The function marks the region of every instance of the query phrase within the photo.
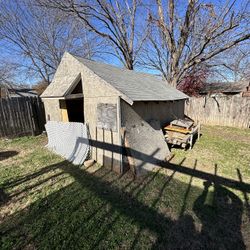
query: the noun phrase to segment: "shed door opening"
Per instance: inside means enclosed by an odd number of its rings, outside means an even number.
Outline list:
[[[80,122],[84,123],[84,117],[83,102],[83,98],[78,98],[80,99],[70,99],[66,100],[66,104],[68,116],[68,121],[71,122]]]
[[[79,122],[84,123],[84,101],[82,84],[82,80],[78,79],[77,83],[70,92],[66,96],[64,100],[60,100],[60,106],[62,117],[62,121],[69,122]]]

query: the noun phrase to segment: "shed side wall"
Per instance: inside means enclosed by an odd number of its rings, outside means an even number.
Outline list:
[[[154,120],[159,120],[161,124],[161,126],[163,126],[168,123],[175,119],[180,118],[180,119],[184,118],[184,116],[185,100],[177,100],[179,101],[158,102],[152,102],[154,101],[146,102],[134,102],[133,107],[133,108],[143,119],[147,121]]]

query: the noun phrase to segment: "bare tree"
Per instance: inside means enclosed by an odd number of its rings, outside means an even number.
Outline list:
[[[157,9],[154,13],[152,9],[149,18],[151,26],[151,34],[148,40],[147,46],[144,50],[144,55],[142,58],[142,62],[149,67],[156,69],[162,72],[163,77],[172,85],[176,86],[186,74],[194,68],[202,64],[206,64],[215,58],[245,41],[250,39],[249,24],[249,17],[247,12],[249,5],[249,1],[238,1],[238,6],[236,9],[236,0],[229,0],[222,6],[218,6],[214,4],[207,4],[203,1],[193,0],[189,0],[184,10],[180,9],[180,5],[177,0],[170,0],[165,3],[160,0],[156,0]]]
[[[73,15],[83,22],[89,29],[107,42],[113,50],[108,52],[110,54],[118,58],[127,69],[133,70],[136,60],[146,36],[146,32],[144,32],[142,28],[144,21],[146,21],[146,17],[140,16],[138,14],[138,9],[141,5],[141,0],[134,0],[130,1],[128,0],[120,1],[116,0],[112,1],[108,0],[84,0],[80,1],[74,0],[39,0],[41,5],[47,8],[59,9],[64,12]],[[139,17],[140,19],[141,28],[139,31]]]
[[[39,96],[43,93],[48,86],[48,83],[43,81],[41,81],[33,85],[33,88]]]
[[[241,45],[234,48],[228,51],[221,56],[212,60],[211,65],[214,72],[226,81],[235,81],[233,82],[242,81],[250,81],[250,52],[249,48],[250,46],[250,42],[246,42]]]
[[[56,10],[44,10],[44,9],[34,5],[34,1],[26,0],[8,0],[0,2],[0,10],[1,8],[0,19],[2,22],[0,28],[0,35],[3,39],[0,46],[4,47],[5,54],[8,51],[17,67],[27,74],[42,80],[49,83],[59,63],[64,52],[67,51],[80,56],[90,58],[95,54],[97,45],[95,37],[89,35],[82,25],[69,17],[64,16]],[[90,41],[91,37],[94,39]]]
[[[16,65],[7,60],[2,60],[0,64],[0,85],[3,86],[12,86],[10,85],[14,84],[16,75]]]

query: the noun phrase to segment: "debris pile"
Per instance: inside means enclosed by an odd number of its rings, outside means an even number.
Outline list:
[[[189,148],[191,149],[193,145],[195,135],[196,136],[197,136],[199,140],[200,130],[200,123],[196,124],[194,121],[189,118],[183,118],[185,119],[180,119],[174,120],[168,125],[163,128],[164,132],[167,143],[180,146],[185,149],[189,144]]]

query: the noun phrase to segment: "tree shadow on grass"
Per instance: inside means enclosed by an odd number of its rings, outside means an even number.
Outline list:
[[[208,182],[204,182],[204,189],[202,193],[196,200],[194,203],[193,209],[197,216],[200,220],[202,224],[202,227],[200,235],[203,245],[205,249],[245,249],[246,247],[243,241],[241,231],[241,222],[243,210],[243,204],[241,200],[233,193],[227,189],[222,186],[214,184],[214,191],[209,191],[209,187],[212,184]],[[210,201],[207,200],[209,195],[212,196]],[[214,192],[211,194],[208,192]]]
[[[158,172],[150,174],[145,180],[132,182],[129,176],[120,177],[102,167],[97,173],[91,174],[80,168],[72,165],[67,162],[62,162],[46,167],[46,171],[60,169],[74,178],[75,182],[33,204],[28,208],[9,217],[1,224],[1,249],[22,249],[26,248],[53,249],[112,249],[116,248],[139,249],[149,248],[154,249],[245,249],[240,230],[242,210],[243,206],[241,200],[230,191],[220,185],[216,187],[214,197],[215,206],[211,208],[206,206],[205,202],[208,191],[206,185],[203,190],[179,181],[171,177],[167,178]],[[185,208],[193,206],[193,211],[187,211],[177,218],[170,213],[162,213],[156,208],[156,204],[168,202],[169,206],[176,207],[185,204]],[[192,212],[201,220],[201,231],[197,230]],[[192,187],[192,195],[188,195],[189,199],[184,201],[180,190],[186,190],[189,194]],[[110,174],[114,183],[106,181]],[[123,187],[120,187],[119,182],[123,182]],[[45,171],[39,170],[40,175]],[[159,188],[153,189],[154,184]],[[28,181],[32,177],[27,176]]]
[[[1,151],[0,154],[0,161],[4,160],[17,155],[19,153],[16,151],[11,150],[7,151]]]
[[[3,188],[15,188],[52,171],[60,169],[65,175],[75,178],[73,183],[34,203],[29,207],[5,219],[1,226],[1,249],[45,248],[52,249],[56,248],[65,249],[100,249],[127,248],[178,249],[245,249],[240,227],[243,208],[242,201],[222,185],[237,189],[245,193],[250,191],[250,185],[243,182],[242,177],[237,181],[196,170],[196,162],[193,169],[182,166],[184,159],[179,165],[161,162],[160,166],[174,172],[168,177],[158,172],[152,173],[140,180],[131,178],[126,175],[118,176],[108,169],[102,168],[92,174],[65,161],[47,166],[32,174],[23,176],[18,179],[4,183]],[[214,207],[206,206],[206,198],[209,194],[207,186],[202,189],[192,186],[192,181],[194,177],[215,183],[214,198]],[[124,152],[120,146],[91,140],[91,145],[101,149],[108,150],[117,153]],[[136,150],[130,149],[135,157],[141,158],[146,162],[157,163],[153,155],[144,155]],[[18,191],[17,195],[44,184],[49,177]],[[176,172],[191,176],[188,184],[173,178]],[[168,212],[161,212],[169,208]],[[179,218],[176,211],[180,211]]]

